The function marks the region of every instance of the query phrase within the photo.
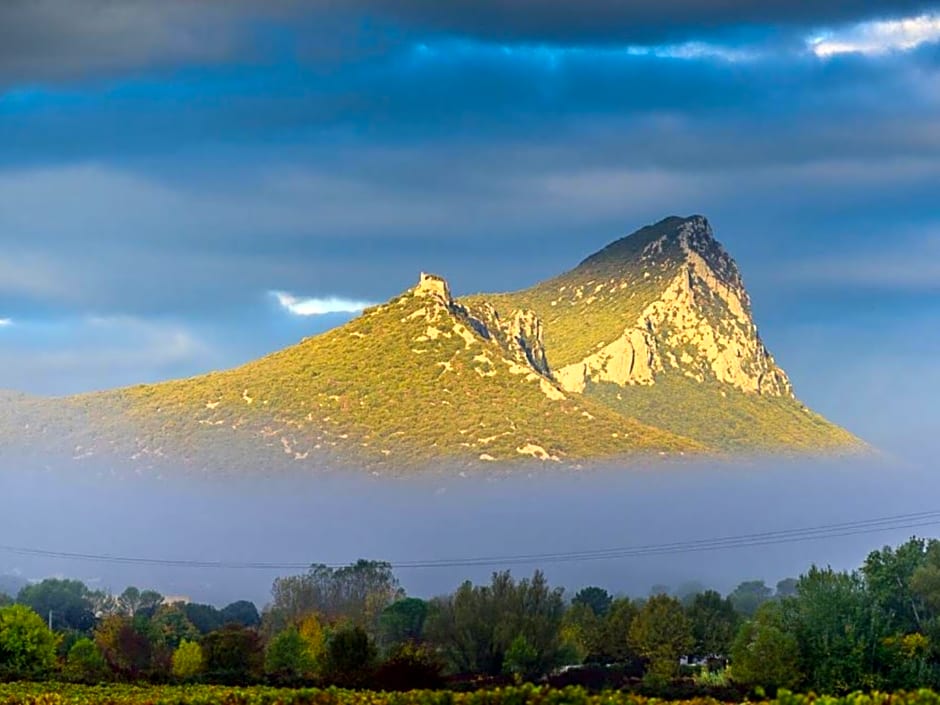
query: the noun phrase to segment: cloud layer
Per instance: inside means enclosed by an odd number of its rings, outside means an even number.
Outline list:
[[[319,316],[337,313],[357,313],[374,304],[369,302],[357,301],[337,297],[315,298],[298,297],[285,292],[271,292],[280,306],[292,314],[299,316]]]

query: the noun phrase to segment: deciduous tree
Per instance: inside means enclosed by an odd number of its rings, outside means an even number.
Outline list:
[[[0,680],[6,679],[25,680],[42,677],[52,670],[56,662],[57,637],[48,629],[45,621],[32,610],[22,605],[14,605],[0,608]]]
[[[630,626],[629,639],[631,645],[649,664],[648,672],[653,678],[661,680],[672,678],[678,671],[680,657],[688,653],[694,645],[691,625],[680,602],[676,598],[666,595],[657,595],[650,598],[642,607]]]
[[[699,657],[728,656],[737,630],[739,618],[730,599],[721,597],[716,591],[707,591],[694,596],[689,605],[687,611],[691,624],[694,641],[693,653]]]
[[[296,626],[290,626],[272,639],[268,644],[265,653],[265,673],[276,682],[283,685],[293,685],[313,678],[316,674],[318,667],[317,661],[309,645]]]
[[[63,671],[63,675],[69,680],[73,682],[89,684],[95,684],[109,679],[111,674],[107,663],[95,642],[88,638],[82,638],[75,642],[69,650]]]
[[[368,681],[375,666],[377,650],[366,631],[358,626],[347,626],[336,631],[328,641],[323,670],[324,676],[331,683],[345,687],[357,687]]]
[[[754,618],[742,624],[732,646],[732,676],[734,680],[746,685],[772,689],[785,688],[794,689],[802,682],[799,645],[795,636],[788,632],[782,617],[780,604],[768,603],[759,608]]]
[[[95,630],[94,640],[105,660],[115,675],[126,680],[137,680],[150,672],[154,653],[154,645],[146,629],[146,624],[124,615],[113,615],[104,619]]]
[[[260,637],[255,630],[232,624],[212,632],[204,637],[202,644],[207,676],[218,683],[241,684],[256,681],[263,673],[264,655]]]
[[[273,600],[272,610],[279,612],[285,623],[292,623],[309,614],[317,614],[331,622],[344,619],[375,632],[379,616],[384,609],[405,596],[389,563],[361,560],[352,565],[337,569],[324,565],[313,565],[306,574],[276,579],[272,589]]]
[[[205,671],[205,662],[202,647],[196,642],[183,639],[172,655],[172,675],[177,679],[183,681],[192,681]]]

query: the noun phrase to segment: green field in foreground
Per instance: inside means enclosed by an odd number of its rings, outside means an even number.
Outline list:
[[[158,686],[144,687],[113,685],[92,687],[67,684],[14,684],[0,684],[0,705],[442,705],[669,705],[666,701],[614,691],[593,694],[579,688],[554,689],[545,687],[523,686],[464,693],[448,691],[416,691],[404,693],[387,693],[333,689],[288,690],[263,687],[233,688],[214,686]],[[784,691],[775,699],[747,701],[772,705],[940,705],[940,695],[927,689],[909,693],[889,694],[885,693],[855,694],[839,697],[792,694]],[[685,705],[712,705],[719,702],[706,697],[674,703]]]

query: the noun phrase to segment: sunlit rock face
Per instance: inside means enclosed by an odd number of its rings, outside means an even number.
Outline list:
[[[581,392],[589,382],[608,382],[620,385],[653,385],[660,374],[680,374],[700,382],[714,380],[745,392],[777,397],[793,397],[793,391],[785,372],[779,368],[761,340],[751,314],[750,301],[736,264],[714,237],[706,219],[699,216],[667,222],[659,236],[643,245],[638,255],[622,262],[623,277],[605,282],[603,288],[588,292],[595,300],[588,305],[603,304],[600,298],[606,296],[629,297],[631,281],[647,282],[654,274],[661,284],[633,320],[624,321],[624,330],[618,337],[582,359],[559,368],[555,374],[563,388],[572,392]],[[599,255],[614,260],[618,253],[617,242]],[[583,264],[597,264],[589,259]]]

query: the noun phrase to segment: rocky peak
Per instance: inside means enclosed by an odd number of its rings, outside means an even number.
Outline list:
[[[707,219],[699,214],[683,218],[672,216],[615,242],[586,260],[576,271],[582,289],[596,286],[598,281],[621,287],[622,295],[611,289],[604,304],[608,310],[624,307],[623,329],[617,340],[606,339],[586,357],[557,369],[555,374],[567,391],[581,391],[589,381],[603,381],[623,385],[653,385],[660,375],[680,374],[700,382],[711,379],[743,391],[772,396],[793,397],[789,381],[762,343],[752,318],[750,301],[736,263],[717,240]],[[638,292],[646,300],[641,308],[633,301]]]
[[[735,290],[741,299],[749,303],[740,272],[735,261],[715,237],[708,221],[702,216],[692,216],[681,223],[676,229],[676,240],[683,257],[690,267],[700,273],[713,284]],[[712,270],[705,276],[705,268]]]

